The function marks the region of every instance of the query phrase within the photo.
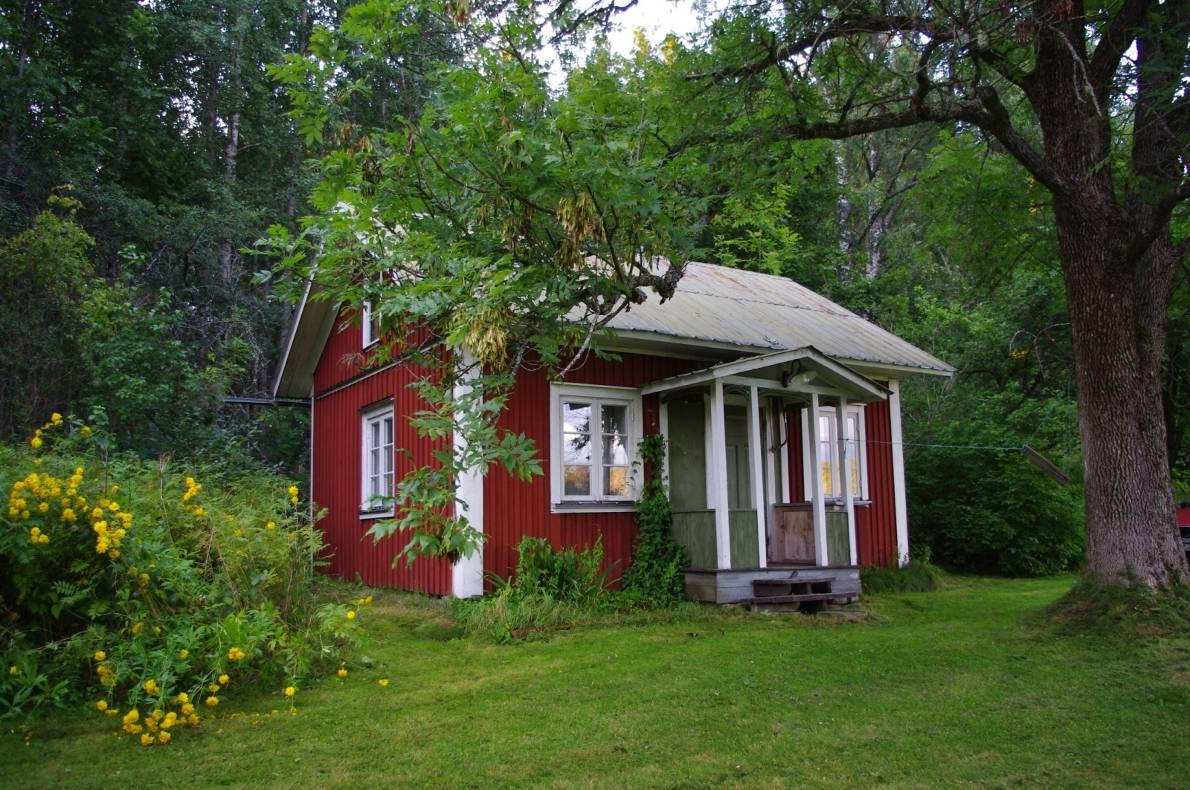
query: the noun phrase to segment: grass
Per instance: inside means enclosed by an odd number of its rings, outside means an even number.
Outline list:
[[[60,715],[0,737],[0,783],[85,787],[127,784],[338,786],[475,786],[831,786],[908,785],[1183,786],[1190,771],[1190,634],[1173,632],[1126,640],[1097,628],[1075,636],[1043,625],[1042,613],[1072,585],[1070,578],[1020,581],[958,578],[937,593],[884,595],[869,600],[876,617],[859,624],[829,624],[800,616],[690,610],[674,622],[576,629],[508,647],[458,638],[445,603],[385,594],[368,614],[373,666],[298,693],[299,716],[290,717],[277,692],[227,696],[221,714],[166,748],[143,749],[113,735],[111,725],[93,715]]]

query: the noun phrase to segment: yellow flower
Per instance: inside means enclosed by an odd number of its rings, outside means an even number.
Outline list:
[[[144,682],[144,687],[145,691],[150,694],[156,694],[159,689],[157,684],[154,679],[150,679]]]
[[[276,526],[275,522],[270,520],[266,524],[266,529],[272,530],[276,530]]]
[[[291,698],[296,694],[296,688],[292,686],[289,686],[284,689],[284,696]]]
[[[155,741],[154,737],[147,733],[145,733],[140,736],[140,743],[144,746],[148,746],[152,745]]]
[[[337,671],[336,675],[340,678],[346,678],[348,675],[348,669],[340,667]]]
[[[347,621],[354,620],[356,616],[356,612],[353,610],[349,610],[346,614]]]
[[[119,715],[119,710],[117,709],[110,708],[104,712],[108,717],[114,717]]]
[[[92,429],[88,426],[83,425],[80,430],[81,435],[85,437],[89,437],[92,433]]]
[[[43,443],[43,440],[36,436],[30,440],[30,444],[33,449],[38,449],[42,447]]]
[[[119,550],[109,550],[108,553],[108,557],[113,560],[119,558],[120,554]]]
[[[102,712],[108,710],[108,704],[106,700],[98,700],[95,705],[97,710]]]
[[[288,489],[288,493],[290,497],[296,497],[299,493],[299,489],[295,486],[290,486]]]
[[[184,648],[179,651],[179,659],[183,660],[187,659],[189,655],[189,651]]]
[[[162,744],[166,744],[170,742],[172,735],[167,731],[163,731],[158,734],[157,738]]]
[[[106,660],[107,656],[105,651],[100,650],[95,653],[93,657],[96,662],[101,662]]]
[[[227,655],[230,660],[235,661],[239,661],[246,657],[245,653],[240,647],[233,646],[228,651]]]
[[[38,510],[43,513],[48,511],[49,507],[48,502],[43,501],[38,504]]]
[[[15,665],[10,665],[7,673],[11,676],[16,676],[19,672],[19,668]]]
[[[188,717],[193,716],[194,712],[194,705],[188,702],[181,706],[181,712],[183,715]]]
[[[221,674],[218,678],[219,684],[223,685],[227,685],[230,680],[229,676],[226,674]]]
[[[213,683],[208,685],[208,691],[213,694],[218,692],[221,687],[217,683]]]
[[[129,711],[123,718],[124,723],[128,724],[137,722],[139,719],[139,713],[138,709],[134,708]]]
[[[50,422],[55,425],[62,423],[63,419],[62,415],[56,412],[52,412],[50,419]]]
[[[176,699],[179,704],[184,704],[189,702],[189,695],[185,692],[181,692],[177,695]]]
[[[137,622],[132,626],[130,630],[133,635],[139,634],[143,630],[144,626],[144,622]]]
[[[208,696],[205,700],[205,704],[212,707],[216,706],[220,703],[216,696]]]
[[[389,678],[382,678],[377,681],[381,687],[387,687],[389,684]]]

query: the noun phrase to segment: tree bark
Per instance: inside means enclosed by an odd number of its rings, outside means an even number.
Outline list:
[[[1047,161],[1062,175],[1067,189],[1055,192],[1054,208],[1070,318],[1085,479],[1085,506],[1088,549],[1087,575],[1092,581],[1164,589],[1190,576],[1177,530],[1168,461],[1161,378],[1169,300],[1177,257],[1166,222],[1163,230],[1138,259],[1131,252],[1138,224],[1153,218],[1142,205],[1121,206],[1109,166],[1112,137],[1106,108],[1095,108],[1087,96],[1084,65],[1085,29],[1075,16],[1045,19],[1038,38],[1037,64],[1029,94],[1042,129]],[[1152,159],[1147,176],[1159,179],[1169,164],[1158,154],[1134,147],[1133,162],[1138,174],[1146,170],[1145,157]]]

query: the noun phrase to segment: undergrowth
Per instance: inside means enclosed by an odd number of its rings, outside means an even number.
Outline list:
[[[884,567],[864,569],[861,573],[862,590],[866,594],[875,594],[895,592],[923,592],[937,590],[942,586],[943,571],[927,560],[913,559],[903,567]]]

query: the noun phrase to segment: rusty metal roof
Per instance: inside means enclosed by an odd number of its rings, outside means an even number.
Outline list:
[[[934,356],[788,278],[690,261],[672,299],[663,303],[650,291],[647,301],[617,315],[608,326],[620,333],[643,333],[757,349],[790,350],[809,346],[840,360],[906,367],[944,375],[953,374],[954,368]]]

